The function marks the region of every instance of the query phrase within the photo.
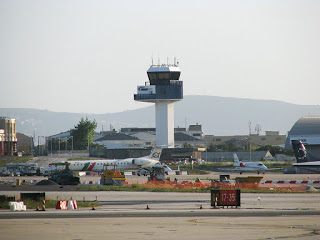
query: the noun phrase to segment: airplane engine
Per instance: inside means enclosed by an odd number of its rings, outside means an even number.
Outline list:
[[[149,163],[149,161],[148,160],[140,159],[133,159],[132,162],[133,165],[137,165],[141,166],[141,165]]]

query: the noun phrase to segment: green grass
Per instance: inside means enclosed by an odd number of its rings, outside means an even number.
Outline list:
[[[191,175],[204,175],[210,173],[207,171],[219,171],[220,168],[230,168],[230,169],[234,168],[233,164],[235,164],[232,162],[210,162],[206,164],[196,165],[194,163],[193,168],[191,164],[185,165],[180,165],[179,167],[181,171],[187,171]],[[276,170],[271,170],[271,172],[283,172],[283,170],[288,168],[292,168],[292,164],[295,162],[282,162],[266,161],[261,163],[265,164],[268,168],[281,168]],[[177,167],[174,167],[173,171],[175,171]]]
[[[34,201],[36,200],[29,199],[26,199],[22,200],[27,207],[27,209],[35,209],[39,206],[40,209],[42,209],[42,200]],[[97,206],[99,205],[95,202],[89,201],[84,202],[82,201],[77,201],[77,204],[78,208],[87,207],[92,207],[93,203],[96,207]],[[45,207],[48,208],[56,208],[57,201],[60,201],[58,200],[46,199],[46,202]],[[3,202],[0,202],[0,209],[10,209],[8,200]],[[16,200],[19,201],[21,200]]]
[[[99,160],[100,158],[85,157],[72,157],[67,159],[70,161],[80,161],[95,160]]]
[[[204,190],[199,188],[197,189],[179,189],[173,188],[167,187],[169,188],[161,187],[147,187],[140,184],[135,183],[131,185],[117,186],[95,186],[81,187],[77,187],[76,190],[81,191],[122,191],[141,192],[145,191],[150,192],[209,192],[209,190]]]
[[[209,188],[189,188],[181,189],[169,187],[168,188],[164,187],[150,187],[144,186],[140,184],[131,184],[133,185],[115,186],[95,186],[81,187],[77,187],[76,190],[83,191],[125,191],[144,192],[142,191],[151,192],[178,192],[199,193],[210,193],[210,190],[216,188],[207,187]],[[261,189],[263,190],[251,189],[241,189],[242,194],[243,193],[302,193],[299,191],[277,190]]]
[[[284,168],[282,169],[288,168],[292,168],[292,164],[295,163],[291,161],[289,162],[279,162],[269,161],[265,161],[267,162],[262,162],[269,168]]]
[[[31,159],[32,161],[32,156],[25,156],[19,157],[15,157],[9,156],[11,157],[1,157],[0,160],[0,167],[5,167],[6,163],[25,163],[30,161]]]

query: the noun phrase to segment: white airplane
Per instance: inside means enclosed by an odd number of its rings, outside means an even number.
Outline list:
[[[161,149],[154,149],[149,156],[142,157],[138,158],[117,159],[111,160],[113,159],[94,160],[72,161],[65,161],[70,163],[69,169],[72,171],[87,171],[102,172],[103,170],[104,164],[113,164],[117,165],[117,170],[134,170],[139,169],[148,168],[159,163],[161,153]],[[49,167],[44,170],[44,174],[47,175],[53,171],[58,169],[59,170],[63,169],[63,166],[57,166],[49,165]]]
[[[267,170],[271,170],[272,169],[268,169],[263,163],[257,162],[243,162],[239,160],[237,154],[234,153],[233,155],[234,157],[235,165],[234,163],[235,169],[237,172],[238,170],[241,175],[243,173],[241,172],[250,171],[257,171],[258,175],[260,172],[264,172],[263,173]],[[273,168],[272,170],[274,170]]]

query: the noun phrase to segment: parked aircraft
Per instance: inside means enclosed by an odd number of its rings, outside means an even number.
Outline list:
[[[315,157],[307,151],[303,143],[299,140],[291,140],[292,144],[297,162],[298,163],[293,164],[294,167],[296,167],[314,172],[319,173],[320,173],[320,159]]]
[[[260,172],[264,172],[263,173],[267,170],[271,170],[272,169],[268,169],[263,163],[257,162],[244,162],[239,160],[237,154],[234,153],[233,155],[235,164],[234,162],[235,171],[239,171],[240,174],[242,174],[242,172],[251,171],[257,171],[258,175]]]
[[[104,164],[116,164],[117,166],[117,170],[135,170],[140,169],[147,168],[159,163],[160,156],[161,154],[161,150],[159,149],[154,149],[149,156],[142,157],[138,158],[116,159],[113,160],[111,159],[80,161],[68,161],[66,162],[70,163],[69,169],[72,171],[88,171],[101,172],[105,169],[103,169]],[[49,166],[49,167],[45,169],[45,173],[47,176],[51,172],[57,169],[57,167],[53,166]]]

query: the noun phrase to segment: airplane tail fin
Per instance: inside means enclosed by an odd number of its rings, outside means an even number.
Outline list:
[[[149,158],[153,159],[154,160],[160,160],[161,152],[162,152],[162,148],[155,148],[151,151],[151,155],[150,153]]]
[[[238,158],[237,154],[234,153],[233,155],[234,159],[234,162],[238,163],[239,162],[240,162]]]
[[[310,161],[310,157],[303,143],[299,140],[291,140],[294,152],[297,162],[297,163],[301,162],[305,162]]]

